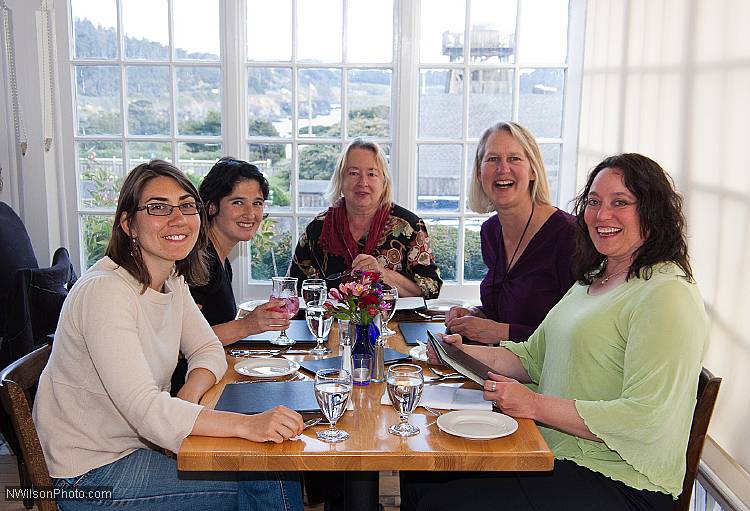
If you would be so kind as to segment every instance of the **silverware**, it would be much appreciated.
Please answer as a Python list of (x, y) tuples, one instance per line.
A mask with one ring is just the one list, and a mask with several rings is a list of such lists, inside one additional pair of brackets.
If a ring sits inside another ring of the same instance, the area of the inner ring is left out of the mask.
[(415, 310), (414, 313), (419, 316), (425, 319), (432, 320), (442, 320), (444, 321), (446, 317), (444, 314), (426, 314)]
[(353, 274), (352, 273), (352, 269), (326, 276), (324, 280), (332, 280), (334, 281), (339, 279), (345, 276)]
[(285, 352), (289, 350), (285, 349), (268, 349), (264, 350), (260, 349), (231, 349), (227, 351), (230, 356), (239, 357), (265, 356), (270, 357), (276, 356)]
[(461, 374), (455, 371), (449, 372), (445, 372), (441, 370), (439, 370), (433, 367), (428, 367), (429, 370), (434, 374), (439, 377), (460, 375)]
[(424, 405), (419, 405), (423, 408), (428, 412), (438, 417), (445, 413), (445, 412), (437, 410), (431, 407)]
[(462, 380), (467, 378), (463, 375), (458, 373), (452, 373), (454, 374), (449, 374), (441, 376), (429, 378), (424, 378), (425, 383), (437, 382), (451, 380)]
[(291, 378), (271, 379), (267, 379), (247, 380), (232, 382), (232, 383), (237, 384), (249, 384), (271, 382), (291, 382), (303, 380), (306, 378), (302, 375), (298, 373), (293, 377)]
[(324, 418), (319, 417), (315, 418), (309, 419), (303, 422), (304, 425), (303, 430), (316, 425), (320, 423), (323, 419)]

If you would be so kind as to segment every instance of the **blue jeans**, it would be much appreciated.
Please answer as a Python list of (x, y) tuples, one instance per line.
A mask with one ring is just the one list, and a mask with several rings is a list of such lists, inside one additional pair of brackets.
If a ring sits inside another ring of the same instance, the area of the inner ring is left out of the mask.
[(112, 487), (112, 499), (97, 501), (75, 500), (61, 501), (57, 504), (64, 511), (100, 510), (110, 508), (133, 510), (197, 511), (202, 510), (220, 511), (227, 510), (270, 510), (303, 511), (301, 484), (296, 474), (272, 472), (244, 472), (228, 477), (223, 473), (182, 473), (179, 479), (175, 460), (156, 451), (145, 449), (140, 449), (123, 458), (74, 478), (60, 479), (53, 478), (53, 485), (61, 489), (83, 489), (95, 487)]

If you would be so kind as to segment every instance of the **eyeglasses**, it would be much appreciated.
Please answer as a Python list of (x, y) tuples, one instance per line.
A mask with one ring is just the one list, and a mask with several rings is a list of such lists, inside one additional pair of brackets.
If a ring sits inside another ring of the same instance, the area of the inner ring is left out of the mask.
[(193, 202), (187, 202), (175, 206), (164, 203), (150, 203), (136, 208), (136, 211), (146, 210), (147, 214), (155, 216), (170, 216), (175, 208), (179, 209), (182, 215), (198, 215), (204, 204)]

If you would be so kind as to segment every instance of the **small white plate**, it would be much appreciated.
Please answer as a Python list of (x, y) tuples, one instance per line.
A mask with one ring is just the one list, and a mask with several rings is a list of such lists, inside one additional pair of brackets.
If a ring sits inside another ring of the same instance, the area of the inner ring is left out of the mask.
[(419, 345), (410, 349), (409, 354), (413, 359), (424, 362), (428, 362), (427, 351), (427, 345)]
[(445, 313), (449, 311), (452, 307), (468, 307), (467, 303), (461, 300), (443, 299), (437, 299), (433, 300), (426, 300), (426, 306), (428, 311), (434, 313)]
[(239, 374), (256, 378), (278, 378), (292, 374), (299, 370), (300, 366), (298, 363), (284, 358), (250, 358), (241, 361), (235, 364), (234, 369)]
[(452, 435), (472, 439), (492, 439), (510, 435), (517, 430), (518, 424), (513, 418), (503, 414), (489, 411), (457, 410), (442, 415), (436, 420), (439, 429)]

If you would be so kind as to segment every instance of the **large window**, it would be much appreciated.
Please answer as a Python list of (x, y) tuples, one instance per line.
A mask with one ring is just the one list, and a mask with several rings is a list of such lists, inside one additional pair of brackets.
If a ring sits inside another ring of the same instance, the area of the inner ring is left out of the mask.
[(396, 184), (396, 201), (421, 215), (428, 223), (436, 256), (448, 285), (480, 280), (485, 272), (479, 249), (479, 228), (486, 215), (477, 215), (465, 208), (467, 178), (480, 132), (497, 120), (516, 120), (530, 128), (540, 141), (555, 197), (564, 153), (573, 151), (565, 119), (577, 115), (564, 99), (571, 92), (568, 54), (569, 0), (197, 0), (70, 0), (72, 103), (82, 266), (87, 267), (104, 254), (118, 190), (128, 169), (155, 156), (177, 163), (197, 185), (216, 159), (227, 154), (256, 163), (271, 181), (270, 215), (252, 242), (240, 249), (242, 264), (237, 266), (242, 288), (236, 291), (244, 298), (255, 294), (256, 285), (286, 271), (299, 233), (316, 213), (328, 206), (324, 194), (340, 149), (357, 135), (378, 141), (387, 152)]

